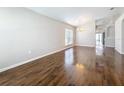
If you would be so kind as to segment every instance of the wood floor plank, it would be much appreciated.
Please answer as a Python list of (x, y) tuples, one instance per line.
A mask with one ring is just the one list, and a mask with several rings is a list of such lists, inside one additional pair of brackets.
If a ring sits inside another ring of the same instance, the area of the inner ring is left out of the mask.
[(15, 86), (84, 86), (88, 85), (93, 86), (100, 86), (105, 85), (103, 86), (110, 85), (116, 85), (121, 86), (119, 85), (124, 85), (124, 55), (121, 55), (112, 48), (105, 48), (101, 49), (97, 48), (81, 47), (73, 47), (51, 55), (44, 57), (29, 63), (19, 66), (1, 73), (0, 74), (0, 85)]

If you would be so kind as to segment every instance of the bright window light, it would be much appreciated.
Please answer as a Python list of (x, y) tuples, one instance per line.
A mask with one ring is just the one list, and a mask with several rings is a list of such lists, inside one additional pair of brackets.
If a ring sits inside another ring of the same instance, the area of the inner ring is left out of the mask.
[(69, 45), (73, 44), (73, 30), (67, 29), (65, 29), (65, 44), (66, 46)]

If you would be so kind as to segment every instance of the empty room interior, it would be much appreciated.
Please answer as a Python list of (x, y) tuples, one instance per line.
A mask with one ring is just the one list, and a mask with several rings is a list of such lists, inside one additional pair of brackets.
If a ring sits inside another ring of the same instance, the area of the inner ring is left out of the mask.
[(0, 50), (1, 54), (0, 59), (0, 85), (3, 86), (119, 86), (124, 85), (124, 7), (0, 7)]

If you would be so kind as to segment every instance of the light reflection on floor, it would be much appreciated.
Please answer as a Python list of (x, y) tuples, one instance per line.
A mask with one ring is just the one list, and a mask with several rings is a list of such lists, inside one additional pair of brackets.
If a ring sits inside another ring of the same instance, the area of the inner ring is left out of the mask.
[(65, 65), (72, 65), (74, 61), (74, 57), (73, 48), (69, 48), (71, 49), (67, 49), (65, 52)]
[(104, 52), (104, 46), (96, 46), (96, 55), (102, 56)]
[(77, 62), (76, 67), (80, 69), (84, 69), (86, 67), (82, 64), (78, 64)]
[(79, 63), (74, 64), (74, 52), (73, 48), (69, 48), (71, 49), (67, 49), (65, 52), (65, 66), (67, 67), (71, 66), (75, 66), (75, 68), (82, 69), (86, 68), (85, 67), (83, 64)]
[(103, 38), (103, 34), (101, 33), (97, 33), (96, 36), (96, 55), (101, 56), (103, 55), (104, 51)]
[(104, 54), (104, 46), (101, 42), (97, 41), (96, 42), (96, 55), (101, 56)]
[(78, 81), (80, 79), (80, 76), (82, 76), (81, 79), (85, 79), (85, 74), (84, 76), (85, 70), (85, 65), (81, 64), (83, 63), (78, 63), (78, 61), (76, 60), (78, 60), (76, 56), (76, 53), (74, 53), (74, 48), (69, 48), (71, 49), (67, 49), (65, 52), (65, 62), (64, 66), (65, 68), (66, 78), (70, 79), (69, 80), (70, 83), (71, 81), (72, 86), (74, 82), (79, 82), (74, 80), (76, 79), (74, 78), (77, 78)]

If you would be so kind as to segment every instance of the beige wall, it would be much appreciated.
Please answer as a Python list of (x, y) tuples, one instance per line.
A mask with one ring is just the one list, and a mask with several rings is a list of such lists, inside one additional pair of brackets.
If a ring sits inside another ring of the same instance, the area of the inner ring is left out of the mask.
[(122, 54), (124, 54), (124, 18), (122, 21)]
[(122, 40), (123, 42), (122, 37), (122, 22), (124, 18), (124, 14), (122, 15), (116, 20), (115, 25), (115, 48), (118, 52), (122, 54)]
[(74, 27), (71, 26), (51, 19), (47, 17), (43, 16), (25, 8), (0, 8), (0, 50), (1, 54), (0, 59), (0, 69), (3, 68), (16, 64), (20, 63), (20, 62), (28, 60), (32, 58), (46, 54), (60, 49), (65, 48), (64, 37), (64, 33), (65, 28), (68, 28), (74, 30)]
[(79, 32), (81, 31), (76, 31), (76, 45), (82, 46), (95, 47), (95, 41), (96, 43), (95, 38), (95, 21), (92, 20), (86, 24), (82, 26), (83, 30), (84, 31)]
[(105, 46), (108, 47), (115, 47), (115, 25), (111, 26), (110, 26), (106, 28), (105, 35)]

